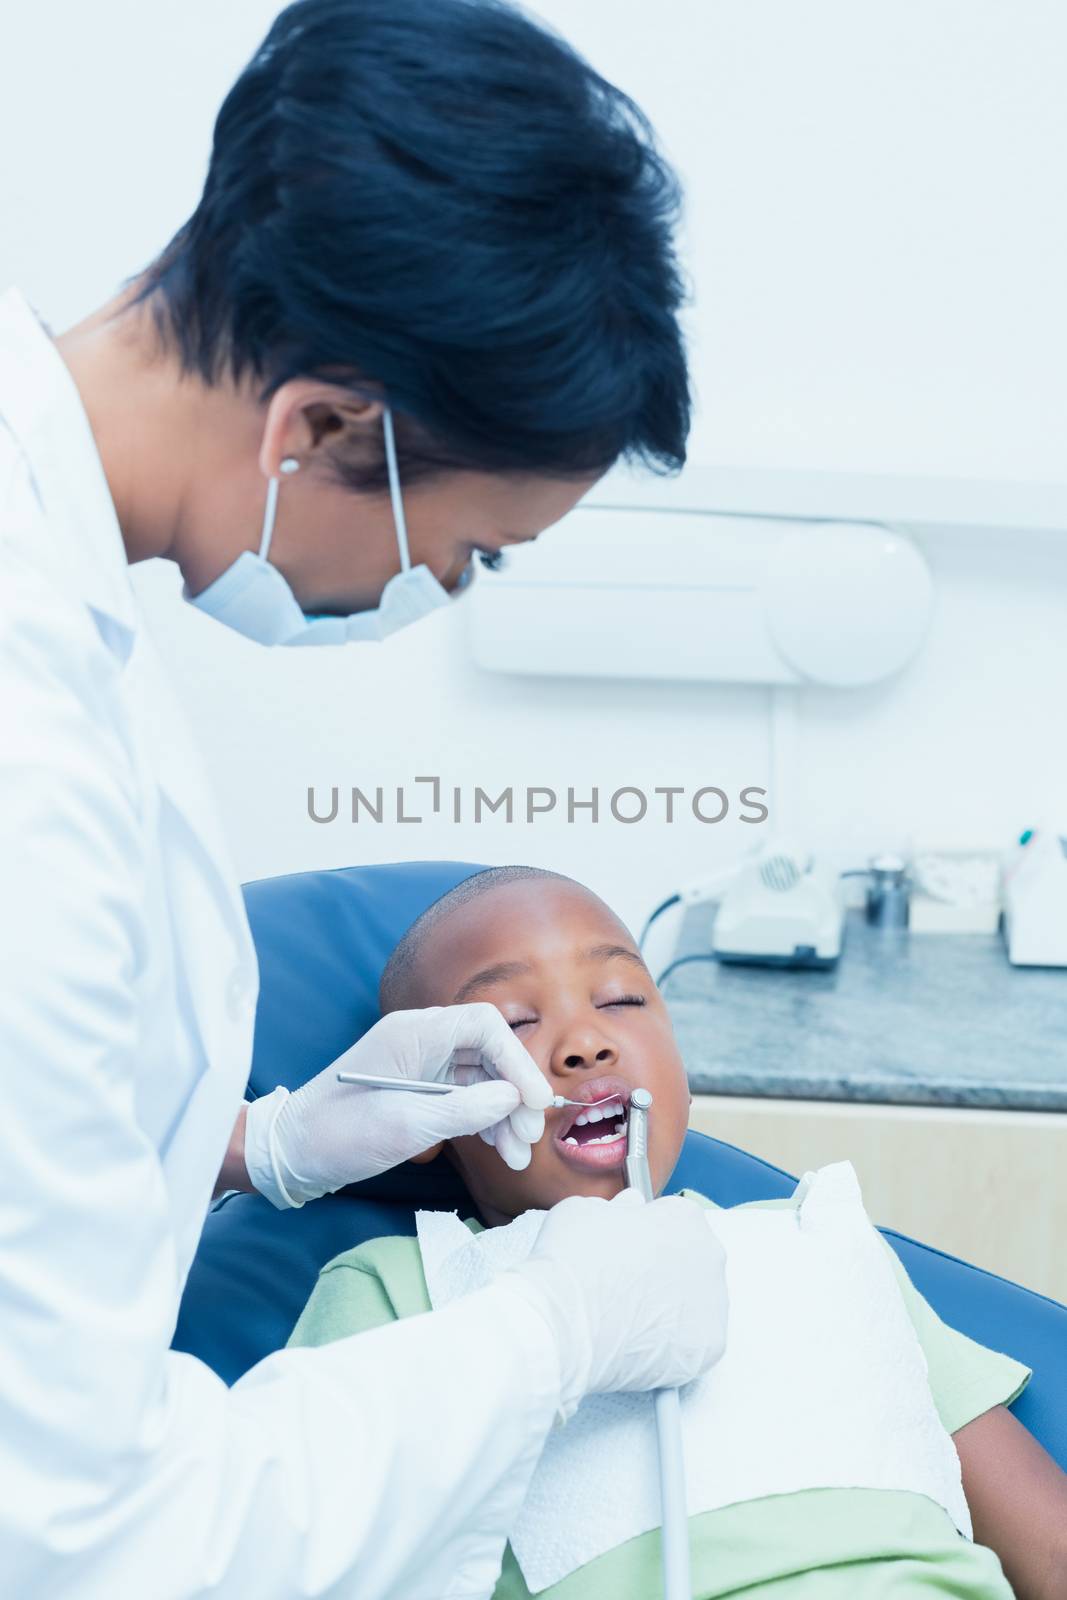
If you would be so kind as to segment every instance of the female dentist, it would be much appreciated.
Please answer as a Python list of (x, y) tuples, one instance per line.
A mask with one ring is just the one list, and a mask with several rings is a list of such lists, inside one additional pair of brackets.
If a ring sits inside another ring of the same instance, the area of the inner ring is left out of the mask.
[(672, 466), (684, 460), (688, 397), (670, 233), (674, 189), (634, 108), (557, 40), (494, 0), (302, 0), (282, 14), (221, 108), (203, 200), (161, 257), (113, 302), (55, 341), (15, 290), (0, 298), (0, 1038), (4, 1091), (0, 1245), (0, 1569), (5, 1594), (34, 1597), (358, 1596), (360, 1600), (441, 1600), (491, 1594), (506, 1535), (549, 1427), (590, 1391), (678, 1385), (716, 1359), (724, 1342), (725, 1294), (720, 1248), (690, 1202), (566, 1201), (547, 1220), (536, 1261), (450, 1309), (319, 1350), (279, 1352), (228, 1390), (204, 1366), (169, 1349), (181, 1292), (213, 1189), (253, 1186), (280, 1207), (297, 1206), (458, 1134), (481, 1131), (513, 1167), (544, 1128), (545, 1080), (492, 1006), (465, 1006), (389, 1016), (350, 1053), (350, 1064), (378, 1073), (433, 1077), (455, 1060), (482, 1065), (479, 1081), (444, 1098), (340, 1088), (334, 1071), (243, 1108), (258, 976), (244, 909), (193, 747), (136, 610), (127, 565), (154, 556), (177, 562), (193, 605), (266, 645), (376, 640), (443, 603), (467, 581), (473, 556), (537, 536), (624, 454)]

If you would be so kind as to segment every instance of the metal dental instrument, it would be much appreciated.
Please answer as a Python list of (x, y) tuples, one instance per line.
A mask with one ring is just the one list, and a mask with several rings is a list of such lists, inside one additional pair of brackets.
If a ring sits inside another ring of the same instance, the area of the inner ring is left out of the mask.
[(431, 1082), (426, 1080), (379, 1076), (339, 1071), (336, 1078), (339, 1082), (389, 1090), (402, 1090), (408, 1092), (431, 1094), (449, 1094), (459, 1085), (448, 1083)]
[[(679, 1394), (676, 1389), (662, 1389), (654, 1392), (659, 1457), (662, 1531), (661, 1540), (665, 1600), (692, 1600), (687, 1503)], [(654, 1197), (648, 1160), (648, 1113), (654, 1101), (648, 1089), (636, 1088), (630, 1094), (624, 1171), (626, 1184), (650, 1202)]]
[[(446, 1094), (461, 1086), (456, 1084), (338, 1071), (337, 1082), (391, 1090), (402, 1090), (415, 1093)], [(580, 1102), (557, 1094), (552, 1098), (551, 1107), (558, 1108), (568, 1105), (583, 1109), (621, 1100), (621, 1096), (613, 1094), (590, 1102)]]

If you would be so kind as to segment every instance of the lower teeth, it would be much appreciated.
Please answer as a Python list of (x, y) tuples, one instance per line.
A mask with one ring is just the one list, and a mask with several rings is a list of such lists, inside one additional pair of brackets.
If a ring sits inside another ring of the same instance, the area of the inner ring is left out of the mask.
[(622, 1132), (614, 1132), (581, 1142), (572, 1136), (568, 1136), (563, 1142), (569, 1145), (578, 1146), (582, 1143), (585, 1147), (615, 1142), (622, 1137)]

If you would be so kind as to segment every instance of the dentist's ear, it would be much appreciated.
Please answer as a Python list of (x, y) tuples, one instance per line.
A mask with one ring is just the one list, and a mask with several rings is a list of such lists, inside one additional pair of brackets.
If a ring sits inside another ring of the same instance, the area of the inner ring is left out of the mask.
[(421, 1153), (411, 1157), (410, 1160), (416, 1164), (427, 1164), (436, 1159), (444, 1148), (444, 1141), (440, 1141)]
[(385, 398), (364, 397), (342, 386), (311, 379), (296, 378), (281, 385), (268, 402), (259, 452), (259, 468), (267, 478), (277, 476), (281, 461), (289, 457), (305, 462), (323, 444), (336, 444), (344, 435), (374, 427), (376, 434), (380, 429)]

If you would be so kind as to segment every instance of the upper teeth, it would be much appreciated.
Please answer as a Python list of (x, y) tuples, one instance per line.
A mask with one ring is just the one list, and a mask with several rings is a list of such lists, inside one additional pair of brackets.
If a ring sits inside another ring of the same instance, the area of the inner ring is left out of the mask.
[(582, 1126), (612, 1117), (620, 1117), (625, 1114), (621, 1100), (614, 1100), (601, 1106), (592, 1106), (586, 1111), (579, 1113), (575, 1120), (575, 1125)]

